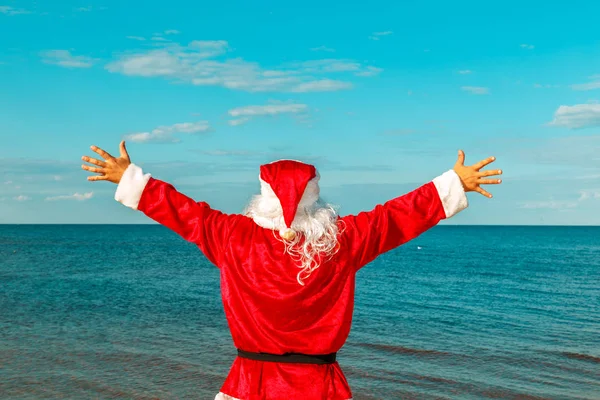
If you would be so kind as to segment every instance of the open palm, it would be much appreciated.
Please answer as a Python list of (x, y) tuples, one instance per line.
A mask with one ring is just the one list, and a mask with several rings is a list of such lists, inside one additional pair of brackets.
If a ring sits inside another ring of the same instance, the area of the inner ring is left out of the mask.
[(500, 179), (482, 179), (485, 177), (493, 176), (502, 174), (502, 170), (493, 170), (479, 171), (485, 166), (495, 161), (495, 157), (490, 157), (486, 159), (482, 160), (471, 166), (464, 166), (465, 154), (462, 150), (459, 150), (458, 155), (458, 159), (453, 169), (460, 178), (465, 192), (475, 191), (491, 199), (492, 195), (481, 187), (482, 184), (499, 184), (503, 181)]
[(92, 150), (101, 156), (103, 160), (100, 160), (86, 156), (81, 159), (98, 167), (94, 167), (83, 164), (81, 169), (100, 174), (96, 176), (88, 176), (88, 181), (95, 181), (106, 180), (118, 184), (120, 181), (123, 174), (131, 162), (125, 146), (125, 141), (121, 141), (120, 146), (120, 157), (118, 158), (114, 157), (104, 150), (95, 146), (90, 147)]

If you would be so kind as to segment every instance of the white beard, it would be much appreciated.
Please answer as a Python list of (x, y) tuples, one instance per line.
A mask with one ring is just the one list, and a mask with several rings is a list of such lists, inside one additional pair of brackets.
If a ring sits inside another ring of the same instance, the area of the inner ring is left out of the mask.
[[(337, 252), (338, 216), (336, 209), (331, 205), (324, 202), (319, 198), (318, 176), (308, 183), (302, 198), (299, 203), (297, 211), (291, 227), (296, 233), (296, 237), (292, 241), (282, 240), (286, 247), (286, 251), (294, 260), (298, 262), (301, 269), (297, 276), (297, 280), (301, 285), (320, 264), (319, 259), (331, 257)], [(269, 185), (261, 179), (261, 194), (254, 196), (243, 213), (254, 220), (256, 224), (264, 228), (283, 232), (286, 228), (282, 208), (279, 200)]]

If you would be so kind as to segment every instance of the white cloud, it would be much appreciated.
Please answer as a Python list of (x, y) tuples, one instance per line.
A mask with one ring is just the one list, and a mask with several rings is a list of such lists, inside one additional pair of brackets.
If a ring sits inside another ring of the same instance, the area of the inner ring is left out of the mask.
[(274, 116), (284, 114), (298, 115), (306, 112), (308, 109), (307, 105), (298, 103), (271, 102), (271, 104), (263, 105), (253, 105), (234, 108), (228, 111), (228, 114), (236, 119), (228, 121), (229, 124), (233, 126), (241, 125), (247, 122), (252, 118), (266, 116)]
[(521, 44), (520, 46), (521, 48), (528, 49), (529, 50), (534, 49), (535, 46), (531, 44)]
[(312, 51), (318, 51), (331, 52), (335, 52), (335, 49), (324, 46), (319, 46), (309, 49)]
[(600, 189), (597, 189), (593, 190), (581, 190), (580, 193), (579, 201), (583, 201), (591, 199), (600, 199)]
[(343, 73), (352, 73), (357, 76), (373, 76), (378, 74), (384, 69), (372, 66), (364, 66), (360, 63), (352, 60), (344, 59), (321, 59), (319, 60), (314, 60), (297, 63), (292, 63), (286, 66), (290, 70), (278, 71), (269, 71), (271, 74), (276, 73), (283, 75), (314, 74)]
[(361, 64), (359, 63), (347, 60), (327, 59), (323, 59), (321, 60), (317, 60), (307, 61), (297, 64), (292, 64), (292, 65), (302, 69), (303, 72), (308, 73), (316, 73), (339, 72), (357, 72), (361, 70)]
[(165, 42), (169, 40), (161, 36), (154, 36), (150, 38), (152, 39), (150, 40), (155, 41), (165, 41)]
[(301, 124), (311, 128), (313, 127), (314, 120), (313, 120), (312, 116), (307, 113), (302, 113), (304, 114), (294, 114), (292, 117), (295, 121), (297, 124)]
[(162, 136), (153, 132), (140, 132), (138, 133), (134, 133), (125, 135), (124, 139), (132, 142), (141, 143), (155, 142), (160, 143), (177, 143), (181, 140), (174, 138), (169, 135), (168, 137)]
[(383, 31), (379, 32), (373, 32), (369, 37), (369, 39), (374, 40), (381, 40), (379, 39), (383, 36), (387, 36), (393, 34), (393, 32), (391, 31)]
[(555, 88), (559, 87), (559, 85), (553, 84), (541, 84), (537, 83), (533, 85), (535, 89), (536, 88)]
[(32, 199), (28, 196), (24, 195), (21, 195), (14, 197), (14, 200), (19, 201), (26, 201)]
[[(571, 89), (578, 91), (586, 91), (591, 90), (600, 89), (600, 80), (594, 80), (594, 81), (582, 84), (577, 84), (571, 85)], [(600, 76), (595, 75), (595, 76), (590, 77), (590, 79), (600, 79)]]
[(63, 67), (72, 68), (88, 68), (92, 66), (96, 60), (89, 57), (83, 56), (73, 56), (69, 50), (48, 50), (40, 53), (43, 62), (49, 64), (58, 65)]
[(126, 36), (127, 39), (135, 40), (140, 41), (144, 41), (147, 40), (143, 37), (139, 36)]
[(93, 192), (87, 192), (82, 194), (78, 193), (74, 193), (73, 195), (62, 195), (58, 196), (46, 197), (46, 201), (67, 200), (74, 200), (81, 201), (91, 199), (93, 196)]
[(200, 50), (209, 49), (213, 49), (217, 52), (214, 54), (221, 54), (226, 52), (230, 50), (230, 47), (227, 41), (223, 40), (194, 40), (187, 46), (193, 49), (202, 49)]
[(175, 134), (180, 133), (194, 134), (201, 133), (205, 133), (211, 130), (209, 123), (206, 121), (199, 121), (197, 122), (192, 122), (180, 123), (169, 126), (160, 126), (148, 132), (141, 132), (125, 135), (124, 139), (134, 142), (141, 143), (155, 142), (164, 143), (176, 143), (180, 141), (179, 139), (174, 137)]
[(381, 68), (370, 66), (366, 67), (366, 70), (355, 73), (357, 76), (361, 76), (368, 77), (375, 76), (382, 72), (384, 70)]
[(461, 74), (465, 75), (466, 74), (470, 74), (473, 72), (470, 70), (459, 70), (458, 73)]
[(99, 7), (94, 7), (90, 5), (90, 6), (76, 8), (75, 11), (80, 12), (90, 12), (94, 10), (105, 10), (108, 8), (103, 6)]
[(183, 79), (191, 81), (196, 77), (204, 79), (218, 74), (219, 70), (226, 66), (219, 62), (208, 59), (225, 53), (228, 49), (227, 41), (194, 41), (184, 48), (178, 45), (169, 45), (162, 49), (124, 56), (119, 60), (111, 63), (106, 66), (107, 71), (133, 76), (143, 76), (147, 77), (162, 76)]
[(352, 87), (352, 83), (331, 78), (326, 75), (339, 74), (351, 74), (355, 76), (367, 77), (379, 74), (383, 69), (346, 59), (328, 59), (289, 63), (273, 68), (263, 68), (258, 63), (246, 61), (241, 58), (220, 58), (231, 50), (227, 41), (219, 40), (215, 41), (194, 41), (185, 46), (170, 42), (161, 48), (123, 55), (117, 60), (108, 64), (105, 68), (110, 72), (133, 76), (158, 77), (204, 86), (221, 86), (229, 89), (253, 92), (295, 92), (330, 91), (348, 89)]
[(334, 91), (346, 89), (351, 89), (353, 86), (353, 84), (349, 82), (340, 81), (328, 79), (321, 79), (323, 80), (318, 80), (299, 84), (291, 89), (292, 92), (317, 92)]
[(489, 94), (489, 88), (485, 87), (465, 86), (461, 87), (461, 90), (466, 91), (472, 94), (480, 95)]
[(11, 16), (15, 15), (26, 14), (30, 14), (31, 12), (24, 9), (21, 9), (8, 6), (0, 6), (0, 13), (3, 14)]
[(11, 184), (14, 182), (10, 180), (8, 180), (4, 182), (4, 184), (8, 184), (6, 185)]
[(251, 116), (274, 115), (286, 113), (297, 113), (307, 111), (307, 105), (295, 103), (275, 103), (277, 104), (261, 105), (256, 105), (240, 107), (229, 110), (228, 112), (232, 117), (247, 116)]
[(227, 123), (232, 126), (239, 126), (244, 124), (250, 120), (251, 119), (247, 117), (243, 117), (245, 118), (241, 118), (227, 121), (229, 122)]
[(180, 31), (172, 29), (168, 30), (165, 30), (164, 33), (166, 35), (173, 35), (180, 34)]
[(572, 129), (600, 126), (600, 104), (579, 104), (571, 106), (561, 105), (555, 112), (553, 121), (547, 124), (550, 126), (566, 127)]

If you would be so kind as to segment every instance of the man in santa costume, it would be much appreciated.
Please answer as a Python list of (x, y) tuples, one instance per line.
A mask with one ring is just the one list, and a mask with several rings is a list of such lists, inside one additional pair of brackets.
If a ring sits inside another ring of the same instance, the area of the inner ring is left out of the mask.
[(214, 400), (347, 400), (352, 398), (351, 390), (336, 358), (336, 353), (344, 344), (351, 328), (356, 272), (378, 256), (403, 244), (467, 207), (466, 191), (476, 191), (487, 197), (492, 196), (479, 185), (501, 183), (499, 179), (485, 178), (501, 174), (500, 170), (480, 170), (493, 161), (493, 156), (470, 166), (464, 166), (464, 153), (460, 151), (454, 167), (415, 190), (377, 206), (371, 211), (340, 217), (333, 208), (319, 198), (319, 175), (314, 166), (291, 160), (280, 160), (260, 167), (261, 194), (254, 197), (243, 214), (224, 214), (179, 192), (170, 184), (152, 177), (130, 161), (123, 141), (118, 158), (95, 146), (90, 147), (103, 158), (81, 157), (95, 166), (82, 165), (83, 169), (100, 174), (87, 179), (93, 181), (105, 180), (118, 184), (114, 198), (174, 231), (186, 240), (195, 243), (209, 260), (220, 269), (222, 297), (225, 313), (238, 354), (222, 387)]

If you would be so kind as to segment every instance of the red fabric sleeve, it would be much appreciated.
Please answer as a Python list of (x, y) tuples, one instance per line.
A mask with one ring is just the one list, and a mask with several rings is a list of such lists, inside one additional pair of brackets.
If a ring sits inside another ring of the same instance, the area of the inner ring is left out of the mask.
[(343, 231), (342, 237), (350, 258), (349, 262), (358, 270), (381, 254), (393, 249), (415, 238), (438, 223), (442, 219), (446, 217), (443, 203), (433, 182), (429, 182), (416, 190), (391, 200), (382, 205), (377, 205), (372, 211), (362, 212), (355, 216), (351, 215), (341, 218)]
[(143, 191), (137, 208), (150, 218), (175, 232), (187, 241), (195, 243), (212, 263), (219, 267), (225, 247), (227, 243), (234, 215), (228, 215), (213, 209), (205, 202), (198, 202), (177, 191), (172, 184), (150, 177)]

